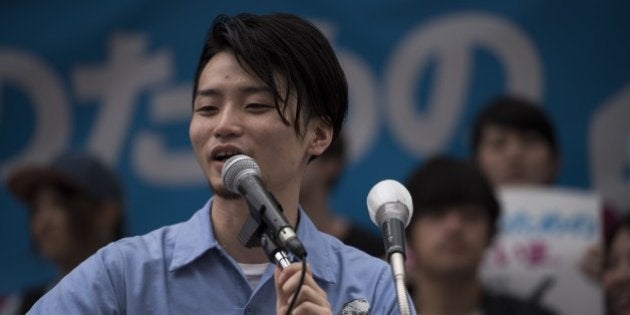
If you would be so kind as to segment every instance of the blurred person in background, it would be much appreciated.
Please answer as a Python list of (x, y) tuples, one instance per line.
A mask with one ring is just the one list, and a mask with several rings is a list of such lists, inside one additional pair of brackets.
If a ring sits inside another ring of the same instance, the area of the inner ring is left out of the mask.
[(346, 165), (346, 139), (341, 134), (321, 156), (310, 162), (303, 177), (300, 192), (300, 204), (318, 228), (322, 231), (336, 237), (346, 244), (360, 249), (373, 256), (382, 258), (385, 252), (382, 238), (369, 230), (337, 214), (332, 207), (332, 195)]
[(534, 301), (525, 300), (509, 295), (491, 291), (483, 286), (480, 277), (480, 269), (486, 249), (490, 246), (499, 226), (498, 221), (501, 210), (491, 185), (475, 165), (467, 161), (446, 157), (437, 156), (427, 160), (412, 170), (406, 182), (406, 186), (410, 192), (415, 210), (406, 231), (409, 253), (413, 260), (409, 265), (409, 288), (418, 313), (435, 315), (504, 314), (517, 315), (554, 314)]
[[(520, 186), (549, 186), (554, 185), (561, 161), (561, 156), (553, 123), (541, 105), (526, 98), (513, 95), (503, 95), (488, 102), (475, 119), (471, 136), (471, 141), (474, 161), (495, 187)], [(603, 249), (601, 244), (594, 244), (586, 250), (579, 264), (581, 271), (589, 278), (599, 283), (602, 275)], [(604, 239), (617, 218), (617, 212), (609, 206), (604, 203), (601, 213), (602, 231), (602, 239)]]
[(613, 228), (605, 243), (605, 250), (606, 254), (604, 267), (603, 280), (608, 311), (607, 315), (630, 315), (630, 210), (621, 218)]
[(56, 276), (47, 283), (37, 287), (31, 288), (20, 294), (16, 294), (6, 297), (1, 309), (0, 314), (23, 314), (44, 294), (76, 266), (103, 246), (123, 236), (123, 188), (116, 173), (96, 157), (85, 153), (73, 152), (60, 155), (48, 165), (25, 165), (9, 175), (7, 185), (11, 193), (26, 205), (28, 211), (29, 233), (35, 250), (46, 260), (53, 264), (56, 270)]
[(491, 101), (485, 106), (476, 118), (473, 127), (471, 140), (473, 152), (473, 159), (492, 183), (499, 186), (516, 185), (550, 185), (554, 183), (560, 164), (560, 154), (554, 128), (546, 113), (536, 104), (528, 100), (514, 96), (502, 96)]

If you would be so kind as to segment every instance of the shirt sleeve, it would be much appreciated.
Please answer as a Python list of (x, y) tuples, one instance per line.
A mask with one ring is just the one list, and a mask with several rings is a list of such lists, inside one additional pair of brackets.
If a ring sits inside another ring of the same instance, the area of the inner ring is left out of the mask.
[(54, 287), (33, 305), (33, 307), (26, 314), (125, 314), (124, 309), (118, 295), (115, 288), (124, 284), (121, 277), (123, 269), (119, 259), (114, 259), (118, 252), (114, 246), (110, 245), (102, 249), (84, 261), (67, 275)]

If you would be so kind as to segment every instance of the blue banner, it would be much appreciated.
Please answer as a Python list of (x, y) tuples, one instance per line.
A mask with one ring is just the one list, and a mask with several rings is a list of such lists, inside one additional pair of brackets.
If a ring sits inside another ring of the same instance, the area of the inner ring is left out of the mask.
[(129, 234), (142, 234), (163, 225), (186, 220), (211, 195), (191, 149), (188, 137), (193, 76), (205, 33), (213, 17), (220, 13), (287, 11), (306, 17), (322, 29), (333, 44), (349, 80), (351, 107), (345, 131), (350, 145), (350, 161), (333, 199), (336, 210), (371, 229), (365, 198), (370, 188), (380, 180), (388, 178), (404, 181), (411, 168), (431, 154), (439, 152), (465, 157), (471, 153), (468, 141), (472, 120), (486, 100), (508, 91), (540, 100), (556, 124), (562, 156), (558, 185), (597, 190), (620, 210), (630, 209), (630, 79), (629, 1), (576, 1), (569, 4), (552, 1), (365, 1), (357, 2), (324, 0), (308, 2), (270, 1), (188, 1), (172, 2), (143, 0), (125, 1), (7, 1), (0, 2), (0, 177), (0, 293), (20, 289), (43, 281), (52, 275), (52, 269), (35, 254), (29, 241), (26, 207), (9, 194), (5, 185), (8, 174), (23, 163), (43, 162), (70, 148), (94, 151), (114, 166), (124, 179), (127, 205), (127, 227)]

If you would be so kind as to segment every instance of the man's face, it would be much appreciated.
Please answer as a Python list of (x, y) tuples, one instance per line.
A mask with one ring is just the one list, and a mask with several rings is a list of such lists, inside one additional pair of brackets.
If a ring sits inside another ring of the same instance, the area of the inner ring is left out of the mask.
[(523, 132), (495, 125), (487, 125), (482, 132), (477, 154), (477, 162), (479, 166), (492, 183), (496, 185), (527, 184), (538, 185), (551, 183), (557, 170), (557, 160), (546, 140), (540, 135), (534, 132)]
[[(215, 194), (235, 198), (234, 194), (229, 193), (224, 186), (221, 176), (221, 170), (226, 159), (235, 154), (240, 153), (248, 155), (257, 161), (261, 169), (263, 180), (270, 191), (275, 192), (287, 189), (299, 189), (301, 172), (304, 168), (311, 154), (320, 154), (326, 146), (321, 149), (313, 145), (317, 138), (317, 123), (313, 122), (306, 127), (304, 137), (299, 137), (295, 132), (292, 120), (290, 125), (284, 123), (275, 108), (272, 92), (264, 82), (244, 70), (231, 52), (220, 52), (211, 59), (201, 72), (194, 102), (194, 108), (189, 130), (190, 139), (198, 161)], [(296, 107), (294, 99), (290, 99), (285, 114), (290, 120), (294, 115)], [(281, 84), (281, 89), (286, 88)]]
[(446, 277), (476, 276), (477, 268), (482, 258), (489, 241), (488, 213), (482, 207), (467, 205), (462, 206), (450, 207), (426, 214), (414, 221), (411, 239), (408, 241), (415, 258), (417, 267), (422, 273), (435, 276)]
[(608, 254), (606, 267), (604, 274), (604, 285), (609, 304), (614, 314), (630, 314), (630, 229), (624, 229), (619, 231), (611, 245), (610, 253)]
[(30, 215), (29, 225), (32, 238), (37, 247), (45, 258), (57, 264), (65, 263), (74, 258), (75, 253), (79, 251), (79, 247), (75, 238), (72, 233), (72, 229), (69, 216), (69, 209), (65, 206), (61, 196), (54, 189), (46, 188), (41, 188), (35, 195)]

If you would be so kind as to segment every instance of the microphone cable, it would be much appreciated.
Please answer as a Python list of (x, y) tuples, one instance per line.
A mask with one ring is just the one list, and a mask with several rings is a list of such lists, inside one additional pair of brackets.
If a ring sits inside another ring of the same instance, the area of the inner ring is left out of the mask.
[(300, 277), (297, 289), (293, 297), (292, 298), (286, 313), (286, 315), (290, 315), (293, 308), (296, 302), (298, 296), (301, 290), (302, 286), (304, 282), (306, 270), (306, 260), (304, 257), (302, 260), (302, 268)]

